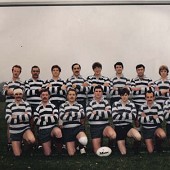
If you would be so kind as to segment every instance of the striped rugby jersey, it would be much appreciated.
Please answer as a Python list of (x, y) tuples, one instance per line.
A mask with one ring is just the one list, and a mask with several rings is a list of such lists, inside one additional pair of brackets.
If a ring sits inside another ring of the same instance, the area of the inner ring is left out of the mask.
[(85, 116), (84, 110), (82, 105), (76, 102), (72, 105), (67, 101), (65, 103), (61, 104), (59, 111), (60, 118), (63, 122), (63, 128), (72, 128), (80, 126), (81, 124), (80, 120), (84, 118)]
[(153, 83), (151, 79), (144, 76), (144, 77), (145, 78), (141, 79), (138, 77), (135, 78), (131, 80), (131, 88), (136, 87), (141, 87), (141, 90), (137, 91), (132, 91), (132, 100), (134, 103), (135, 104), (139, 106), (140, 106), (145, 103), (146, 99), (145, 101), (145, 94), (146, 92), (149, 88), (150, 85), (152, 89), (154, 92)]
[(109, 117), (111, 114), (111, 107), (108, 102), (107, 100), (103, 99), (98, 103), (94, 98), (89, 104), (87, 107), (86, 113), (88, 120), (89, 124), (92, 125), (104, 125), (109, 123)]
[(86, 97), (88, 91), (88, 87), (85, 87), (81, 85), (87, 81), (83, 78), (83, 77), (79, 75), (78, 77), (72, 76), (71, 77), (67, 79), (67, 84), (66, 82), (67, 87), (67, 91), (69, 88), (72, 88), (72, 85), (75, 84), (76, 84), (77, 97), (77, 101), (81, 101), (86, 99), (87, 95)]
[[(16, 104), (14, 100), (14, 102), (8, 104), (6, 108), (6, 113), (5, 118), (7, 122), (8, 125), (9, 123), (9, 132), (12, 134), (16, 134), (24, 132), (25, 130), (30, 128), (29, 122), (32, 115), (31, 114), (31, 108), (28, 102), (22, 100), (23, 101), (19, 104)], [(17, 116), (16, 118), (12, 118), (12, 116)]]
[(55, 105), (49, 102), (48, 103), (45, 107), (41, 102), (40, 104), (36, 109), (36, 110), (33, 115), (35, 124), (38, 126), (39, 130), (44, 129), (52, 128), (53, 127), (57, 125), (59, 116), (58, 114), (58, 110), (56, 109)]
[(112, 108), (112, 112), (113, 124), (116, 126), (120, 126), (132, 124), (133, 120), (135, 120), (135, 119), (137, 115), (136, 109), (134, 103), (130, 102), (129, 100), (126, 105), (123, 105), (121, 100), (117, 101), (119, 102), (115, 102)]
[(162, 95), (160, 90), (166, 89), (164, 90), (170, 90), (170, 79), (168, 79), (164, 81), (161, 79), (160, 79), (154, 82), (154, 86), (158, 87), (159, 89), (159, 91), (155, 91), (155, 95), (156, 97), (155, 101), (160, 104), (163, 105), (164, 102), (168, 99), (169, 99), (170, 95), (170, 92), (166, 93), (164, 94), (166, 95)]
[(14, 101), (14, 97), (9, 95), (7, 95), (7, 90), (4, 89), (7, 87), (8, 87), (8, 88), (13, 90), (14, 89), (18, 87), (22, 88), (24, 91), (24, 83), (19, 79), (15, 81), (12, 80), (7, 82), (6, 81), (3, 87), (3, 89), (2, 93), (5, 97), (6, 95), (6, 103), (10, 103)]
[(48, 88), (50, 92), (50, 101), (53, 103), (55, 103), (55, 101), (65, 101), (66, 93), (66, 91), (61, 89), (62, 84), (63, 85), (66, 85), (65, 81), (60, 78), (57, 80), (51, 79), (46, 81), (45, 83), (45, 87), (49, 84), (50, 84), (53, 86)]
[(127, 78), (123, 76), (119, 77), (115, 76), (111, 81), (110, 94), (112, 99), (113, 97), (115, 101), (117, 101), (121, 98), (120, 97), (118, 90), (116, 89), (113, 90), (112, 88), (114, 87), (115, 88), (119, 88), (117, 89), (122, 88), (126, 86), (129, 87), (130, 85), (130, 80)]
[(109, 78), (104, 76), (100, 76), (99, 78), (96, 78), (95, 75), (92, 75), (87, 77), (87, 81), (89, 85), (89, 89), (88, 96), (89, 101), (91, 101), (93, 98), (93, 94), (94, 90), (93, 92), (94, 89), (93, 84), (97, 84), (102, 86), (103, 90), (103, 95), (106, 100), (107, 94), (109, 94), (110, 90), (110, 86), (104, 86), (104, 83), (109, 83), (110, 85), (110, 81)]
[(163, 108), (164, 113), (164, 117), (166, 121), (167, 124), (170, 124), (170, 99), (169, 99), (165, 101)]
[(40, 93), (38, 89), (42, 89), (44, 84), (44, 81), (39, 79), (35, 81), (34, 79), (30, 78), (29, 80), (25, 81), (25, 90), (26, 100), (30, 103), (31, 107), (32, 105), (36, 107), (40, 104), (41, 100), (40, 95)]
[[(149, 129), (158, 127), (163, 121), (164, 119), (163, 111), (160, 105), (155, 102), (154, 102), (151, 108), (148, 107), (147, 103), (144, 103), (141, 107), (139, 111), (138, 119), (141, 124), (142, 124), (143, 128), (145, 128)], [(142, 117), (141, 115), (143, 111), (146, 115), (146, 117)], [(154, 119), (153, 116), (154, 115), (158, 115), (158, 118)]]

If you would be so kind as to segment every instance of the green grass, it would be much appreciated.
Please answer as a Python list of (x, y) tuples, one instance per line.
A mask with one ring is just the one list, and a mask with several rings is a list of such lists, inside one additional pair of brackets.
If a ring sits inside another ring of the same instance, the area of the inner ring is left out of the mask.
[(133, 169), (138, 170), (140, 169), (145, 170), (153, 170), (151, 169), (158, 170), (156, 169), (168, 170), (170, 166), (170, 152), (168, 152), (168, 146), (166, 141), (164, 147), (165, 152), (159, 154), (154, 152), (152, 155), (148, 155), (145, 149), (144, 145), (142, 145), (142, 152), (138, 155), (134, 155), (132, 149), (131, 140), (128, 141), (128, 147), (129, 153), (125, 156), (121, 156), (117, 149), (108, 157), (103, 158), (95, 156), (91, 151), (90, 140), (88, 147), (87, 155), (82, 155), (78, 154), (73, 157), (70, 157), (66, 155), (60, 156), (54, 151), (51, 157), (44, 157), (41, 151), (35, 151), (31, 153), (25, 153), (19, 158), (15, 158), (11, 152), (7, 152), (6, 147), (6, 124), (4, 118), (4, 114), (3, 109), (4, 107), (4, 103), (0, 103), (0, 170), (7, 170), (5, 169), (11, 170), (13, 169), (18, 170), (35, 169), (39, 170), (44, 169), (49, 170), (53, 169), (60, 170), (74, 169), (75, 170), (101, 170), (114, 170), (129, 170)]

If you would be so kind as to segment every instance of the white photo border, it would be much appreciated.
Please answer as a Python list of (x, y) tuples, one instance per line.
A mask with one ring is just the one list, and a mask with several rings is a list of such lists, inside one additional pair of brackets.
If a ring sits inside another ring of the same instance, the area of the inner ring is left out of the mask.
[(170, 5), (170, 0), (163, 1), (159, 0), (130, 0), (132, 1), (124, 0), (51, 0), (38, 0), (32, 1), (26, 0), (18, 1), (14, 0), (10, 1), (6, 0), (0, 0), (0, 7), (19, 6), (76, 6), (93, 5)]

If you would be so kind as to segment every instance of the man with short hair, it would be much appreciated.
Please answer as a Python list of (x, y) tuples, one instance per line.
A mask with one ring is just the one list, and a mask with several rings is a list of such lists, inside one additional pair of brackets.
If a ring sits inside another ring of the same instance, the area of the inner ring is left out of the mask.
[(149, 78), (144, 75), (145, 70), (145, 66), (142, 64), (138, 64), (136, 67), (137, 77), (132, 79), (131, 82), (132, 97), (132, 101), (133, 101), (136, 107), (137, 111), (139, 110), (140, 106), (144, 104), (145, 102), (145, 94), (148, 89), (150, 89), (154, 91), (152, 79)]
[(23, 139), (29, 144), (34, 144), (35, 142), (35, 138), (30, 128), (29, 122), (31, 118), (31, 108), (28, 102), (27, 102), (22, 99), (23, 95), (23, 91), (21, 88), (17, 87), (16, 89), (15, 87), (13, 91), (14, 101), (8, 104), (6, 108), (6, 114), (5, 118), (7, 122), (9, 125), (9, 129), (10, 137), (12, 142), (12, 146), (13, 152), (15, 156), (21, 156), (22, 151), (21, 148), (21, 143), (23, 140)]
[(81, 118), (82, 120), (85, 116), (83, 106), (76, 101), (77, 94), (75, 89), (71, 88), (67, 91), (67, 101), (60, 106), (60, 111), (59, 109), (60, 117), (60, 118), (63, 122), (63, 133), (64, 141), (65, 141), (69, 157), (75, 155), (76, 151), (76, 142), (80, 143), (79, 144), (80, 152), (81, 154), (85, 153), (85, 146), (86, 146), (88, 141), (85, 132), (85, 128), (83, 124), (81, 122)]
[[(13, 90), (14, 88), (21, 87), (23, 90), (24, 88), (24, 83), (21, 81), (19, 76), (20, 76), (22, 69), (20, 65), (14, 65), (12, 68), (12, 79), (10, 81), (6, 82), (5, 83), (3, 87), (3, 91), (2, 94), (6, 97), (6, 101), (5, 101), (6, 103), (5, 108), (6, 110), (6, 106), (10, 103), (14, 101), (14, 97)], [(7, 148), (9, 150), (11, 150), (11, 142), (9, 132), (9, 128), (7, 124), (7, 143), (8, 141)]]
[[(135, 125), (136, 129), (140, 132), (141, 131), (140, 124), (138, 120), (138, 113), (141, 106), (142, 105), (144, 104), (146, 100), (145, 99), (145, 94), (148, 89), (152, 89), (150, 90), (154, 91), (152, 79), (149, 78), (144, 75), (145, 71), (145, 66), (142, 64), (138, 64), (136, 67), (137, 77), (132, 79), (131, 82), (131, 88), (130, 86), (132, 93), (132, 101), (135, 105), (137, 112), (137, 116), (135, 121)], [(135, 141), (134, 144), (135, 146), (140, 145), (140, 143)]]
[(143, 138), (144, 138), (148, 153), (153, 153), (154, 149), (154, 143), (153, 145), (154, 138), (156, 143), (156, 148), (158, 152), (161, 150), (161, 144), (162, 140), (166, 138), (166, 136), (165, 132), (162, 128), (161, 123), (163, 122), (164, 118), (163, 111), (160, 105), (158, 104), (154, 101), (155, 99), (154, 92), (150, 90), (146, 92), (145, 97), (146, 101), (141, 107), (139, 111), (138, 119), (141, 124), (142, 124), (142, 128)]
[[(34, 65), (31, 69), (31, 73), (32, 77), (28, 80), (25, 81), (25, 94), (26, 100), (31, 106), (32, 112), (32, 116), (33, 114), (40, 103), (41, 102), (40, 93), (44, 85), (44, 81), (39, 78), (40, 70), (40, 68), (38, 66)], [(35, 136), (37, 136), (36, 131), (35, 124), (34, 126), (33, 116), (30, 121), (31, 129)], [(41, 148), (41, 144), (40, 146), (39, 141), (37, 141), (37, 147), (38, 149)]]
[(42, 90), (44, 83), (44, 81), (39, 78), (40, 70), (40, 68), (39, 67), (34, 65), (33, 67), (32, 65), (31, 72), (32, 77), (29, 80), (25, 81), (25, 93), (26, 99), (29, 103), (31, 106), (33, 114), (35, 110), (40, 103), (41, 101), (40, 95), (40, 91)]
[[(133, 103), (128, 100), (130, 92), (129, 91), (127, 88), (122, 88), (119, 92), (121, 99), (113, 104), (112, 111), (113, 124), (115, 125), (115, 129), (117, 136), (116, 138), (118, 146), (119, 149), (121, 154), (124, 155), (126, 154), (126, 147), (125, 143), (126, 137), (129, 137), (135, 139), (136, 141), (140, 141), (141, 140), (141, 136), (139, 132), (134, 128), (133, 127), (133, 121), (135, 120), (137, 113), (136, 114), (136, 109), (134, 103)], [(135, 153), (138, 152), (138, 148), (133, 148), (135, 149)]]
[(57, 107), (55, 108), (59, 109), (60, 105), (65, 102), (66, 98), (65, 100), (66, 90), (66, 85), (65, 81), (60, 78), (61, 69), (60, 66), (56, 65), (53, 65), (51, 68), (52, 78), (46, 81), (45, 84), (45, 88), (47, 88), (49, 90), (50, 94), (50, 99), (51, 103), (52, 103)]
[(116, 134), (114, 130), (109, 124), (109, 116), (111, 116), (111, 107), (108, 102), (108, 101), (103, 98), (103, 88), (99, 85), (94, 87), (94, 97), (87, 107), (87, 111), (86, 113), (88, 121), (90, 125), (90, 132), (92, 140), (92, 144), (94, 153), (96, 154), (97, 150), (101, 147), (102, 143), (102, 138), (105, 137), (110, 138), (108, 139), (113, 140), (116, 138)]
[(39, 139), (42, 144), (43, 149), (45, 157), (46, 156), (50, 156), (52, 152), (51, 148), (52, 142), (52, 138), (54, 138), (59, 144), (60, 142), (60, 148), (57, 149), (61, 150), (62, 145), (61, 144), (62, 142), (61, 137), (62, 139), (62, 134), (60, 128), (57, 127), (58, 120), (59, 116), (58, 110), (56, 109), (55, 105), (50, 102), (49, 100), (50, 96), (48, 89), (43, 89), (42, 91), (41, 89), (40, 96), (42, 101), (41, 102), (34, 113), (34, 121), (35, 123), (38, 127), (38, 135)]
[(19, 76), (20, 76), (22, 70), (21, 66), (17, 65), (14, 65), (12, 68), (12, 79), (10, 81), (6, 82), (5, 83), (3, 87), (3, 95), (7, 96), (6, 97), (6, 104), (13, 102), (14, 98), (13, 93), (13, 89), (17, 87), (20, 87), (24, 89), (24, 85), (22, 81), (21, 81)]
[(70, 78), (67, 79), (67, 90), (71, 88), (72, 88), (76, 89), (77, 93), (77, 102), (83, 106), (85, 112), (86, 110), (86, 101), (88, 89), (88, 84), (84, 78), (80, 75), (81, 68), (80, 64), (76, 63), (75, 62), (72, 66), (72, 70), (73, 74)]
[(164, 102), (169, 99), (170, 95), (170, 79), (168, 77), (169, 70), (167, 66), (165, 65), (161, 65), (159, 69), (159, 71), (160, 79), (154, 82), (155, 90), (155, 95), (156, 99), (155, 99), (158, 104), (160, 104), (163, 109)]
[(90, 102), (93, 98), (93, 94), (95, 86), (96, 86), (100, 85), (103, 89), (103, 96), (106, 100), (108, 93), (109, 95), (110, 89), (110, 81), (108, 77), (102, 76), (101, 72), (102, 70), (102, 64), (98, 62), (94, 62), (96, 63), (93, 63), (92, 68), (94, 72), (94, 75), (93, 75), (87, 77), (87, 81), (89, 85), (88, 88), (89, 86), (88, 98), (88, 102)]
[(130, 84), (130, 80), (123, 75), (123, 69), (124, 67), (122, 62), (117, 62), (114, 64), (114, 68), (116, 72), (116, 74), (111, 81), (110, 94), (111, 97), (110, 102), (111, 108), (114, 103), (115, 102), (120, 100), (119, 90), (123, 89), (121, 88), (125, 88), (129, 89)]

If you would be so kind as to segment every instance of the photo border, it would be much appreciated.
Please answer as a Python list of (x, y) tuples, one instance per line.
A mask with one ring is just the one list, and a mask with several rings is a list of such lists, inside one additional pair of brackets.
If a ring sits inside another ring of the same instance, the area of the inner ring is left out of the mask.
[(103, 1), (97, 0), (86, 0), (82, 1), (78, 0), (62, 0), (64, 1), (58, 0), (52, 1), (48, 0), (44, 1), (36, 1), (36, 0), (33, 2), (27, 1), (29, 0), (22, 2), (24, 1), (16, 2), (18, 1), (11, 2), (7, 2), (4, 0), (4, 2), (0, 1), (0, 7), (5, 7), (28, 6), (85, 6), (108, 5), (170, 5), (170, 1), (152, 0), (133, 0), (129, 1), (123, 0), (113, 0), (107, 1), (101, 0)]

